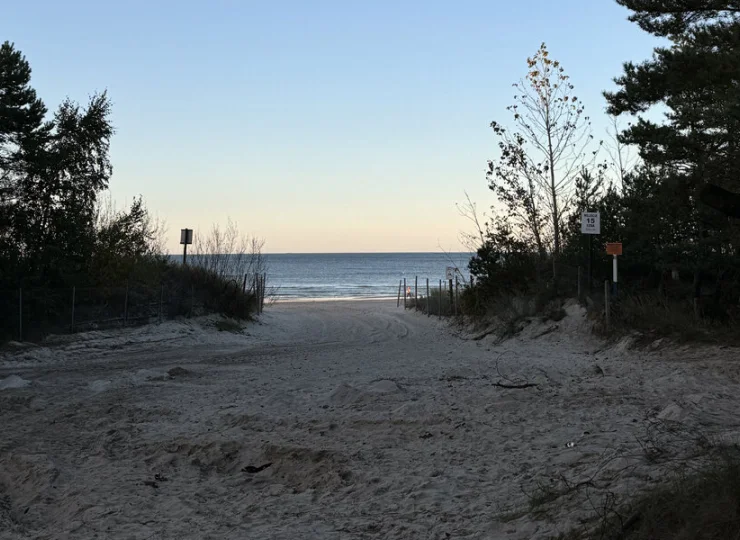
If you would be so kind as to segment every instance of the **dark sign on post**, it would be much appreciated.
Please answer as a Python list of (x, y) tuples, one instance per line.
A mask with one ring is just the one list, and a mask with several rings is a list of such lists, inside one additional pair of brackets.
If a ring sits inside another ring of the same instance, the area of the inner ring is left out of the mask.
[(180, 244), (184, 246), (183, 251), (183, 265), (187, 265), (187, 246), (193, 243), (193, 229), (181, 229), (181, 237)]

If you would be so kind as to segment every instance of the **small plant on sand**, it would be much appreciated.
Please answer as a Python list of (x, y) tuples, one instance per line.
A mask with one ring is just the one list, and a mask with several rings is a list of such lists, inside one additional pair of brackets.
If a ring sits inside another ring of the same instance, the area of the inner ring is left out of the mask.
[(243, 329), (242, 324), (232, 319), (219, 319), (214, 325), (217, 330), (224, 332), (241, 333)]

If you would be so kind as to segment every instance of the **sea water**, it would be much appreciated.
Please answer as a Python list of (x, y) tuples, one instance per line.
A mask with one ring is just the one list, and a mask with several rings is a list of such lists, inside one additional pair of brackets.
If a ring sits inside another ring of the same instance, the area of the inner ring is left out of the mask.
[(440, 279), (444, 280), (447, 267), (458, 268), (465, 280), (469, 278), (468, 263), (472, 255), (468, 253), (438, 253), (382, 253), (360, 254), (270, 254), (266, 256), (267, 264), (268, 286), (274, 287), (278, 297), (285, 299), (330, 298), (361, 298), (396, 297), (400, 283), (405, 277), (407, 286), (414, 287), (414, 281), (417, 276), (420, 290), (426, 288), (426, 278), (430, 279), (430, 286), (438, 286)]

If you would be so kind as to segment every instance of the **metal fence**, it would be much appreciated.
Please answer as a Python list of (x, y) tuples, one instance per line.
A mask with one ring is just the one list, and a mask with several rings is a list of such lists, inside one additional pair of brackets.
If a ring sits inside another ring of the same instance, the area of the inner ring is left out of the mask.
[(36, 341), (48, 335), (140, 325), (183, 316), (188, 317), (218, 312), (226, 306), (236, 311), (251, 301), (253, 312), (260, 313), (264, 305), (265, 285), (266, 279), (264, 275), (254, 276), (238, 276), (223, 281), (216, 300), (212, 293), (194, 285), (164, 284), (153, 286), (131, 285), (104, 287), (26, 288), (0, 290), (0, 340)]
[(435, 315), (439, 317), (456, 315), (462, 312), (460, 304), (460, 296), (463, 289), (466, 285), (461, 281), (460, 276), (456, 275), (455, 279), (435, 279), (414, 277), (413, 281), (403, 278), (399, 280), (397, 300), (397, 308), (403, 305), (404, 309), (413, 309), (417, 311), (422, 311), (429, 316)]

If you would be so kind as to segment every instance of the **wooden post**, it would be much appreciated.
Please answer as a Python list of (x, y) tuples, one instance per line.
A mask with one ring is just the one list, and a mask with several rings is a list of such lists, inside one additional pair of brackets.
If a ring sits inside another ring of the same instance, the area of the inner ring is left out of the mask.
[(439, 283), (439, 292), (438, 313), (438, 319), (441, 320), (442, 312), (442, 301), (444, 297), (442, 286), (442, 281), (440, 278)]
[(431, 317), (430, 308), (430, 293), (429, 282), (429, 278), (426, 278), (426, 307), (427, 315)]
[(577, 269), (577, 297), (581, 302), (582, 298), (582, 267), (579, 265)]
[(449, 288), (450, 309), (450, 314), (452, 314), (454, 307), (454, 297), (453, 284), (453, 280), (449, 278), (448, 282)]
[(246, 273), (244, 274), (243, 287), (243, 293), (246, 293), (247, 278), (248, 274)]
[(263, 273), (262, 278), (262, 282), (261, 309), (261, 314), (264, 310), (264, 306), (266, 294), (266, 273)]
[(259, 313), (262, 314), (264, 306), (265, 283), (264, 275), (260, 275), (259, 280)]
[(609, 281), (605, 280), (604, 284), (605, 304), (605, 315), (606, 331), (609, 332), (610, 330), (610, 304)]
[(162, 282), (160, 292), (159, 313), (159, 321), (161, 325), (163, 318), (163, 303), (164, 289), (164, 285)]
[(407, 287), (406, 278), (403, 278), (403, 285), (404, 305), (404, 309), (408, 308), (407, 307)]
[(124, 326), (128, 325), (127, 324), (128, 312), (128, 305), (129, 285), (127, 280), (126, 288), (124, 306)]
[(418, 309), (418, 276), (415, 276), (415, 284), (414, 295), (415, 303), (414, 308), (416, 312)]
[(19, 342), (23, 342), (23, 324), (22, 317), (23, 319), (22, 298), (22, 288), (19, 288)]
[(400, 300), (401, 294), (402, 280), (399, 280), (398, 296), (397, 301), (397, 308), (400, 307)]
[(255, 274), (255, 282), (254, 286), (256, 306), (256, 312), (258, 316), (261, 312), (261, 297), (260, 299), (261, 291), (261, 277), (259, 274)]
[(457, 275), (455, 276), (455, 280), (454, 301), (455, 299), (454, 306), (454, 313), (456, 317), (458, 314), (459, 292), (459, 283)]
[(72, 299), (71, 320), (71, 332), (74, 333), (75, 323), (75, 310), (76, 292), (76, 288), (77, 287), (73, 286), (72, 295)]

